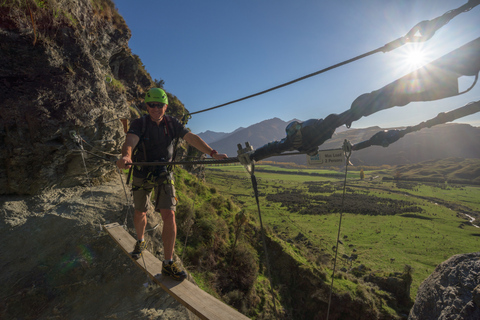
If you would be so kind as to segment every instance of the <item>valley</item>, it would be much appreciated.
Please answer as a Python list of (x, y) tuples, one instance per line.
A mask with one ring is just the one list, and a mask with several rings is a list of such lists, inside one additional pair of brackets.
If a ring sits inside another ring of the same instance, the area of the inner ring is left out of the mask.
[[(480, 190), (479, 186), (387, 180), (395, 175), (396, 170), (369, 170), (365, 172), (365, 179), (361, 180), (358, 171), (350, 171), (347, 177), (346, 192), (342, 207), (343, 189), (343, 177), (340, 171), (317, 170), (325, 175), (311, 176), (312, 169), (282, 169), (272, 166), (259, 164), (256, 169), (262, 217), (267, 231), (288, 243), (302, 254), (305, 260), (314, 265), (332, 267), (341, 212), (343, 217), (341, 226), (337, 268), (349, 272), (362, 265), (371, 273), (387, 274), (403, 271), (406, 265), (413, 267), (413, 280), (410, 293), (413, 300), (421, 282), (427, 278), (439, 263), (453, 255), (477, 251), (480, 243), (480, 230), (470, 223), (471, 217), (480, 219)], [(212, 167), (207, 169), (207, 182), (218, 189), (225, 196), (229, 195), (254, 221), (258, 215), (249, 175), (239, 166)], [(353, 253), (358, 257), (354, 260), (348, 259)]]

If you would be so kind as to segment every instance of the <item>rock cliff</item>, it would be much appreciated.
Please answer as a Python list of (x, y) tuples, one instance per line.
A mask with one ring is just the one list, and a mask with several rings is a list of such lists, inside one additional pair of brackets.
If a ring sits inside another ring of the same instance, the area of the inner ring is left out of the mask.
[[(72, 132), (83, 139), (82, 143), (107, 153), (118, 153), (119, 147), (123, 142), (123, 128), (119, 119), (129, 117), (129, 106), (138, 104), (145, 91), (154, 85), (137, 57), (133, 55), (128, 47), (130, 31), (110, 0), (6, 1), (0, 8), (0, 149), (0, 194), (36, 194), (48, 187), (68, 187), (85, 182), (85, 171), (78, 147), (72, 139)], [(101, 179), (113, 169), (111, 163), (92, 157), (87, 159), (90, 178)]]

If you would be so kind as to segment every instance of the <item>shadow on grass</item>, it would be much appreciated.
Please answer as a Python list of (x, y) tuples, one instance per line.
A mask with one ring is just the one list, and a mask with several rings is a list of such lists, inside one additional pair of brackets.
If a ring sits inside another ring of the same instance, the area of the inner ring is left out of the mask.
[(405, 217), (412, 218), (416, 218), (426, 220), (434, 220), (431, 218), (416, 214), (403, 214), (400, 216)]

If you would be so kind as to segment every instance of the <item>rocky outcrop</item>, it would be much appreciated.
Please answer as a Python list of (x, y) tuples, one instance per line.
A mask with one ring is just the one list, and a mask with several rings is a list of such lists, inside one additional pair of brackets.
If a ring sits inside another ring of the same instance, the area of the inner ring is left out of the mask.
[(480, 252), (456, 255), (447, 260), (439, 265), (431, 275), (423, 282), (418, 291), (415, 303), (409, 315), (409, 320), (444, 320), (448, 319), (465, 320), (480, 320)]
[[(43, 189), (55, 186), (68, 187), (85, 183), (86, 177), (82, 159), (79, 152), (79, 142), (88, 150), (95, 150), (108, 158), (107, 153), (117, 153), (123, 141), (124, 133), (120, 118), (129, 118), (129, 105), (138, 103), (146, 90), (154, 84), (136, 55), (132, 55), (128, 46), (130, 31), (110, 0), (28, 1), (17, 2), (7, 1), (0, 8), (0, 149), (0, 194), (37, 194)], [(111, 162), (89, 156), (87, 160), (87, 170), (91, 179), (102, 179), (114, 168)], [(75, 141), (72, 137), (73, 131), (81, 140)]]

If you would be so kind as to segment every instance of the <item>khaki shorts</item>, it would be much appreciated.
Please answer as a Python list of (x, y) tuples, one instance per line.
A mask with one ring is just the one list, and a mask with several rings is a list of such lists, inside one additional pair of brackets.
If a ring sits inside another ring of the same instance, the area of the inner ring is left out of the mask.
[(162, 209), (169, 209), (175, 211), (177, 203), (176, 195), (173, 180), (164, 180), (158, 185), (152, 183), (142, 178), (133, 177), (132, 188), (135, 210), (143, 212), (147, 211), (152, 202), (151, 200), (152, 190), (154, 190), (154, 195), (155, 211), (159, 212)]

